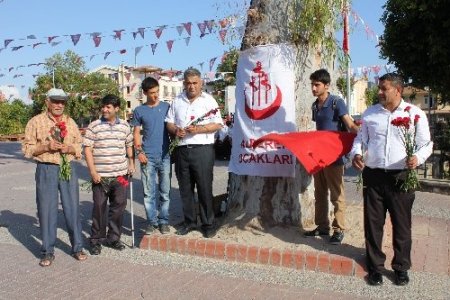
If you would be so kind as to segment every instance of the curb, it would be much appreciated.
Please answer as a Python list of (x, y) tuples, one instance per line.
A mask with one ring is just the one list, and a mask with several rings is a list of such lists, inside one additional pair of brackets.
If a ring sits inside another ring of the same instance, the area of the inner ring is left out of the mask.
[(337, 275), (363, 277), (367, 274), (364, 263), (345, 257), (324, 252), (308, 251), (271, 248), (245, 245), (233, 243), (227, 243), (220, 240), (197, 238), (190, 238), (174, 235), (163, 235), (157, 233), (150, 235), (144, 235), (140, 243), (139, 248), (145, 250), (151, 250), (203, 257), (223, 260), (231, 262), (252, 263), (264, 265), (269, 265), (294, 269), (302, 271), (312, 271), (328, 273)]

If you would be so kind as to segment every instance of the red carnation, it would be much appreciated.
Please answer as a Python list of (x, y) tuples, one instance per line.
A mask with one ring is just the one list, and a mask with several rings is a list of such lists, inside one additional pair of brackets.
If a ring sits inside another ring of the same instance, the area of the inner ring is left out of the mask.
[(409, 112), (411, 108), (411, 106), (406, 106), (408, 107), (405, 107), (404, 111), (407, 112)]
[(415, 115), (414, 120), (414, 124), (415, 126), (418, 122), (420, 118), (420, 116), (419, 115)]

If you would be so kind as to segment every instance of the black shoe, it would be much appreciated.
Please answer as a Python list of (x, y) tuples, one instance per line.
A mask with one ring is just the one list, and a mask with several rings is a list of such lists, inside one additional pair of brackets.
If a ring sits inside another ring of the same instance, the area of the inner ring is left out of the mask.
[(209, 227), (203, 227), (202, 229), (204, 238), (212, 238), (216, 235), (217, 231), (217, 228), (214, 226), (207, 226)]
[(158, 227), (159, 226), (150, 224), (146, 227), (145, 231), (145, 235), (149, 235), (154, 233), (158, 228)]
[(89, 250), (90, 254), (93, 255), (99, 255), (101, 254), (101, 250), (102, 248), (100, 244), (95, 244), (94, 246), (93, 244)]
[(304, 234), (305, 237), (325, 236), (329, 236), (329, 230), (320, 229), (319, 227), (318, 227), (313, 230), (309, 231), (305, 231)]
[(408, 272), (406, 271), (396, 271), (396, 270), (394, 271), (395, 275), (395, 284), (399, 286), (404, 286), (408, 284), (409, 283), (409, 279)]
[(176, 234), (179, 235), (184, 235), (188, 234), (188, 233), (196, 228), (196, 226), (192, 224), (182, 223), (178, 229), (177, 228)]
[(117, 241), (107, 242), (106, 241), (105, 246), (111, 248), (115, 250), (121, 251), (125, 249), (125, 247), (118, 239)]
[(335, 245), (340, 245), (344, 237), (344, 232), (340, 231), (334, 231), (334, 232), (331, 238), (330, 239), (330, 244)]
[(369, 272), (367, 279), (368, 284), (374, 286), (378, 286), (382, 285), (383, 281), (383, 279), (381, 273), (377, 272)]
[(170, 229), (168, 224), (160, 224), (159, 226), (159, 230), (161, 233), (162, 234), (166, 234), (170, 233)]

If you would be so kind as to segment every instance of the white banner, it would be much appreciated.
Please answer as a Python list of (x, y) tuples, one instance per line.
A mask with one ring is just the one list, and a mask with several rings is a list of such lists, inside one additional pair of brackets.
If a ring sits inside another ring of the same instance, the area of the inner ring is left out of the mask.
[(232, 153), (229, 166), (229, 171), (239, 175), (246, 175), (272, 177), (294, 177), (296, 158), (292, 153), (281, 145), (274, 142), (266, 142), (255, 149), (252, 148), (253, 141), (269, 133), (279, 133), (296, 131), (295, 104), (295, 76), (294, 72), (295, 60), (295, 50), (290, 46), (283, 44), (279, 45), (267, 45), (255, 47), (240, 53), (237, 70), (236, 91), (236, 105), (232, 135)]

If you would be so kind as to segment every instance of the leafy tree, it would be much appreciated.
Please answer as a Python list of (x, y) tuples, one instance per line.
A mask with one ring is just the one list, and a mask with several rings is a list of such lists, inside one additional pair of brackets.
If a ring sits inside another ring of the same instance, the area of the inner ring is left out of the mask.
[[(98, 101), (107, 94), (114, 94), (120, 97), (118, 88), (115, 81), (98, 73), (88, 73), (82, 58), (72, 51), (68, 50), (63, 54), (58, 53), (54, 55), (46, 60), (46, 74), (39, 76), (36, 80), (36, 86), (31, 91), (34, 100), (33, 107), (33, 114), (39, 114), (45, 107), (44, 102), (46, 98), (46, 92), (53, 87), (53, 81), (56, 88), (62, 88), (65, 92), (69, 94), (69, 100), (65, 111), (80, 124), (79, 125), (83, 126), (99, 116), (99, 106)], [(122, 98), (121, 108), (125, 110), (126, 102)]]
[(374, 87), (368, 88), (366, 89), (365, 94), (365, 99), (366, 99), (365, 103), (367, 107), (368, 107), (377, 103), (378, 103), (378, 87), (376, 86), (372, 86)]
[(5, 102), (0, 103), (0, 134), (12, 134), (23, 133), (25, 128), (26, 124), (30, 118), (32, 113), (32, 105), (26, 105), (23, 101), (19, 99), (14, 99), (11, 103)]
[(421, 88), (428, 86), (436, 93), (442, 94), (441, 100), (448, 103), (450, 94), (450, 21), (448, 17), (448, 9), (449, 1), (443, 0), (426, 1), (420, 0), (387, 0), (384, 13), (381, 19), (385, 27), (381, 45), (381, 56), (388, 59), (390, 63), (393, 63), (404, 77), (412, 80), (411, 84)]

